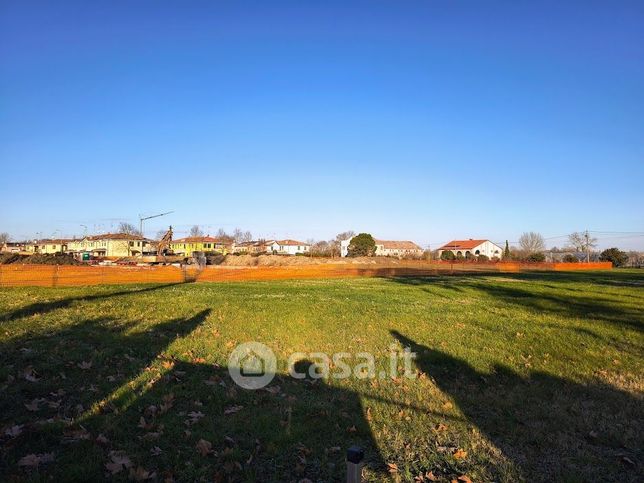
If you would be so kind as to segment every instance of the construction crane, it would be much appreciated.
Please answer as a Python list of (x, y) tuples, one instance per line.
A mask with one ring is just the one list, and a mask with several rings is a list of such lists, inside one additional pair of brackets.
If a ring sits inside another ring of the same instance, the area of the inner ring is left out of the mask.
[(143, 217), (145, 216), (139, 215), (140, 227), (140, 233), (142, 237), (143, 235), (143, 221), (146, 220), (163, 216), (173, 213), (175, 212), (173, 211), (169, 211), (171, 212), (167, 212), (159, 214)]

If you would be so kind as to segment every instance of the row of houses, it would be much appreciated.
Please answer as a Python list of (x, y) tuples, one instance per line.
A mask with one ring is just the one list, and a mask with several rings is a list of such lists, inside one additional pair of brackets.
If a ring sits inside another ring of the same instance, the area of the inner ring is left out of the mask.
[[(80, 258), (107, 258), (130, 257), (157, 253), (157, 242), (135, 234), (117, 233), (96, 234), (77, 239), (46, 239), (23, 243), (5, 243), (1, 250), (7, 252), (36, 254), (72, 253)], [(277, 240), (260, 240), (235, 243), (227, 239), (204, 236), (175, 239), (168, 244), (173, 253), (190, 257), (196, 252), (209, 253), (209, 252), (245, 254), (261, 254), (304, 255), (310, 252), (312, 246), (308, 243), (291, 239)], [(452, 252), (455, 257), (476, 257), (483, 255), (491, 259), (502, 258), (503, 249), (489, 240), (471, 239), (467, 240), (454, 240), (438, 248), (438, 257), (447, 251)], [(376, 240), (375, 256), (404, 257), (420, 257), (423, 253), (423, 249), (412, 241)], [(340, 242), (341, 257), (347, 257), (351, 239)]]
[[(80, 258), (108, 258), (131, 257), (156, 254), (157, 250), (157, 242), (135, 234), (117, 233), (98, 234), (77, 239), (50, 239), (36, 240), (24, 243), (5, 243), (1, 250), (5, 252), (34, 254), (39, 253), (47, 254), (66, 253), (76, 255)], [(169, 244), (170, 249), (174, 254), (190, 257), (196, 252), (217, 252), (222, 254), (235, 253), (246, 253), (257, 254), (261, 253), (291, 255), (305, 254), (309, 253), (311, 246), (307, 243), (291, 239), (281, 240), (264, 240), (236, 243), (229, 240), (205, 236), (189, 237), (172, 240)]]

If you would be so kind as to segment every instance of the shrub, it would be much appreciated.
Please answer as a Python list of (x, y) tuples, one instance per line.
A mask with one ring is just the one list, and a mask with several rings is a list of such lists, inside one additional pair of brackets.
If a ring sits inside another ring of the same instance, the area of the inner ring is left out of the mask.
[(456, 260), (461, 261), (465, 259), (465, 258), (462, 253), (458, 252), (456, 256)]
[(375, 241), (371, 235), (367, 233), (360, 233), (351, 239), (348, 249), (348, 254), (350, 257), (367, 256), (373, 256), (375, 252), (376, 248)]
[(440, 259), (446, 261), (451, 261), (455, 259), (455, 256), (453, 252), (451, 251), (443, 251), (441, 254)]
[(527, 262), (544, 262), (545, 260), (545, 256), (543, 253), (539, 252), (534, 252), (536, 253), (531, 253), (526, 259)]
[(627, 253), (624, 252), (615, 247), (604, 250), (600, 255), (599, 260), (602, 261), (611, 261), (614, 267), (619, 267), (623, 266), (627, 263), (629, 258)]
[(483, 254), (479, 254), (481, 255), (478, 255), (477, 260), (480, 262), (485, 262), (489, 261), (489, 257)]
[(563, 258), (563, 262), (568, 263), (578, 263), (578, 258), (571, 254), (566, 254)]

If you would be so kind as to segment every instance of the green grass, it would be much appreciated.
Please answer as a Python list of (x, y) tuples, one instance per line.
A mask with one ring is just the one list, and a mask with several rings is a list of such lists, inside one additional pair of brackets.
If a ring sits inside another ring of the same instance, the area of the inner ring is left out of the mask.
[[(474, 481), (641, 481), (643, 476), (644, 302), (644, 272), (622, 270), (610, 272), (435, 277), (423, 279), (358, 279), (45, 289), (25, 288), (0, 289), (0, 480), (94, 481), (105, 479), (115, 450), (132, 462), (132, 478), (155, 472), (154, 478), (182, 481), (341, 481), (344, 477), (344, 453), (351, 444), (362, 444), (367, 454), (366, 479), (411, 481), (430, 472), (442, 482), (466, 475)], [(417, 354), (415, 379), (295, 380), (286, 375), (286, 361), (291, 352), (371, 352), (380, 370), (386, 368), (391, 345), (412, 347)], [(278, 374), (269, 391), (247, 391), (233, 385), (226, 370), (228, 355), (237, 343), (253, 340), (268, 344), (278, 356)], [(23, 456), (53, 453), (53, 461), (36, 466), (18, 466)], [(203, 456), (195, 447), (200, 438), (212, 443), (212, 453)], [(109, 478), (128, 480), (130, 470), (124, 469)]]

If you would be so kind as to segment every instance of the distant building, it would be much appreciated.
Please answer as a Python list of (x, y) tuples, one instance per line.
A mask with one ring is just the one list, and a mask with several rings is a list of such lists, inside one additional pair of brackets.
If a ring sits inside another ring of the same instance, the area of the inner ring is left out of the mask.
[(25, 243), (19, 242), (6, 242), (0, 247), (0, 251), (7, 253), (17, 253), (24, 252), (26, 248), (25, 247)]
[(139, 235), (120, 233), (107, 233), (105, 234), (87, 236), (82, 239), (74, 240), (70, 240), (67, 244), (67, 251), (77, 254), (88, 253), (95, 257), (102, 257), (113, 258), (137, 256), (147, 253), (152, 253), (154, 249), (151, 241)]
[(206, 236), (199, 237), (189, 237), (173, 240), (170, 243), (170, 247), (175, 254), (182, 254), (186, 256), (191, 256), (193, 252), (216, 252), (226, 254), (232, 250), (232, 243), (227, 240)]
[(290, 239), (284, 240), (278, 240), (266, 243), (266, 250), (268, 253), (292, 255), (303, 254), (307, 254), (310, 250), (310, 244), (303, 242)]
[(443, 252), (451, 251), (457, 258), (461, 256), (465, 258), (484, 255), (491, 259), (494, 258), (502, 259), (503, 250), (500, 246), (488, 240), (478, 240), (470, 239), (468, 240), (453, 240), (438, 249), (438, 255), (440, 258)]
[(235, 243), (232, 248), (233, 253), (242, 254), (257, 254), (266, 253), (268, 250), (268, 246), (275, 242), (272, 240), (259, 240), (255, 241), (250, 241)]
[(44, 239), (40, 240), (35, 240), (31, 242), (27, 242), (24, 246), (24, 251), (35, 254), (40, 253), (46, 254), (65, 253), (68, 249), (68, 243), (73, 240), (66, 239)]
[[(376, 246), (375, 256), (382, 256), (397, 257), (399, 258), (409, 256), (421, 256), (423, 252), (422, 248), (413, 242), (409, 241), (404, 241), (384, 240), (374, 239)], [(348, 248), (353, 237), (346, 240), (340, 241), (341, 257), (348, 257)]]

